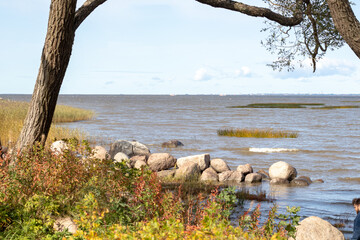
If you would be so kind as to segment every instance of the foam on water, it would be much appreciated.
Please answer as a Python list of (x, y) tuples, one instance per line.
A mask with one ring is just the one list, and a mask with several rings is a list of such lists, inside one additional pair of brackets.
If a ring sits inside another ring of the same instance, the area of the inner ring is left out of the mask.
[(299, 149), (295, 149), (281, 148), (249, 148), (250, 153), (251, 152), (268, 153), (273, 153), (277, 152), (275, 153), (282, 152), (295, 152), (299, 151)]

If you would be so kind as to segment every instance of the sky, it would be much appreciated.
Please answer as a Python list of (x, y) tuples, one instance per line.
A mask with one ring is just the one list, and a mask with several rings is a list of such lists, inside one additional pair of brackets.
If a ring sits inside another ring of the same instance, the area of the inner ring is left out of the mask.
[[(307, 63), (303, 69), (299, 67), (293, 72), (276, 72), (266, 65), (277, 59), (259, 43), (268, 36), (259, 30), (265, 27), (263, 18), (255, 18), (227, 10), (214, 8), (199, 3), (194, 0), (108, 0), (91, 14), (77, 30), (72, 55), (61, 90), (60, 94), (277, 94), (360, 94), (360, 61), (347, 45), (340, 49), (329, 53), (318, 64), (316, 74), (312, 73), (312, 67)], [(46, 32), (50, 0), (0, 0), (0, 94), (32, 94), (40, 62), (40, 58)], [(353, 7), (356, 14), (360, 19), (359, 4)], [(247, 0), (253, 4), (262, 4), (261, 0)], [(85, 1), (79, 1), (79, 6)]]

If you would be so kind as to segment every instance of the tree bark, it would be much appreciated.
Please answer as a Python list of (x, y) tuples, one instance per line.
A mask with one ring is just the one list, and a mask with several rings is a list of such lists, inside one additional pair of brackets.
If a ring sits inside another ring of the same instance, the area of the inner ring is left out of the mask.
[(357, 56), (360, 59), (360, 24), (354, 13), (348, 0), (327, 0), (328, 4), (334, 24), (336, 28), (346, 42)]
[(75, 26), (74, 24), (76, 5), (77, 0), (52, 0), (51, 3), (48, 24), (47, 33), (42, 53), (41, 62), (28, 113), (25, 120), (24, 125), (17, 143), (17, 147), (18, 151), (29, 145), (32, 145), (36, 142), (45, 141), (49, 131), (55, 109), (58, 96), (60, 89), (70, 58), (75, 35)]
[(75, 31), (86, 18), (90, 15), (93, 10), (107, 0), (87, 0), (76, 12), (76, 6), (77, 0), (51, 0), (47, 33), (42, 53), (40, 66), (30, 105), (24, 124), (17, 143), (17, 149), (20, 153), (26, 146), (31, 146), (37, 142), (45, 143), (49, 132), (57, 101), (60, 90), (70, 58), (75, 36)]
[(284, 26), (294, 26), (300, 24), (303, 20), (303, 12), (301, 11), (301, 7), (303, 3), (303, 0), (296, 0), (295, 4), (296, 8), (292, 17), (287, 17), (280, 14), (274, 12), (267, 8), (258, 7), (245, 4), (240, 2), (229, 0), (195, 0), (198, 2), (218, 8), (222, 8), (242, 13), (250, 16), (257, 17), (264, 17), (272, 21), (274, 21)]

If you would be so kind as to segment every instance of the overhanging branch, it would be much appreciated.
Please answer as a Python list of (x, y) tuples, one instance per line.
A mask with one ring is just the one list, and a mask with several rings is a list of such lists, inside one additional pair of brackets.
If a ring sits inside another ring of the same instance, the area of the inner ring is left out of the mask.
[(107, 1), (105, 0), (88, 0), (76, 11), (75, 16), (75, 29), (77, 29), (84, 20), (100, 5)]
[(230, 10), (239, 12), (250, 16), (257, 17), (264, 17), (272, 21), (274, 21), (284, 26), (294, 26), (300, 24), (303, 20), (303, 13), (301, 9), (302, 3), (303, 5), (303, 0), (296, 0), (296, 8), (292, 17), (287, 17), (277, 13), (267, 8), (258, 7), (249, 5), (243, 3), (230, 0), (195, 0), (198, 2), (218, 8), (222, 8)]

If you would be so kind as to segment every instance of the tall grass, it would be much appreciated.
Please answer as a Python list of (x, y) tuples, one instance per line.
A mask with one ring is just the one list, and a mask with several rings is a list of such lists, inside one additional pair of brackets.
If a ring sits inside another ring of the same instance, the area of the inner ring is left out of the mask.
[[(4, 145), (10, 145), (14, 143), (17, 139), (19, 135), (23, 125), (29, 106), (29, 102), (22, 102), (6, 100), (0, 100), (0, 139)], [(71, 122), (90, 119), (94, 116), (94, 112), (87, 110), (62, 105), (58, 105), (56, 108), (53, 120), (53, 123), (60, 123)], [(73, 137), (77, 137), (78, 139), (82, 139), (86, 138), (85, 133), (80, 130), (76, 129), (70, 129), (62, 127), (57, 126), (53, 126), (50, 131), (48, 139), (52, 139), (57, 138), (57, 139)]]
[(244, 137), (251, 138), (249, 137), (256, 138), (296, 138), (298, 137), (298, 133), (294, 132), (275, 130), (269, 129), (221, 129), (216, 132), (219, 136), (240, 137)]

